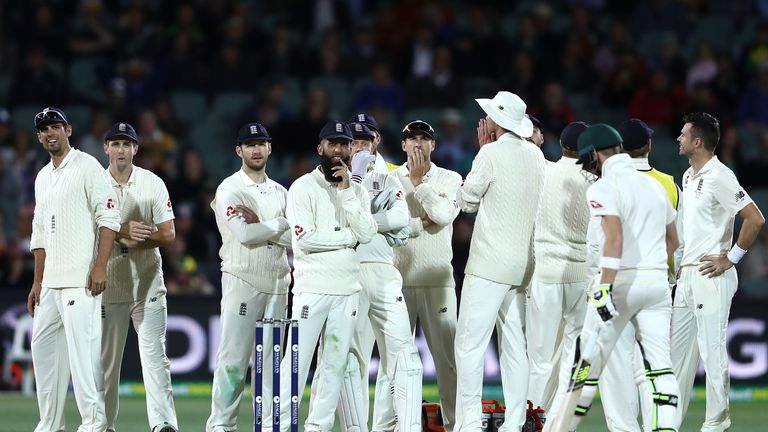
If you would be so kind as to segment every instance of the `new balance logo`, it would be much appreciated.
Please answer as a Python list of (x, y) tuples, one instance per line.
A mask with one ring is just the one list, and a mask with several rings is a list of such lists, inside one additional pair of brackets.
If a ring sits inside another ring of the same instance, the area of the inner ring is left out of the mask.
[(439, 309), (439, 313), (446, 313), (448, 309), (447, 307), (443, 307)]
[(247, 304), (245, 303), (241, 303), (239, 309), (239, 315), (242, 316), (246, 316), (247, 312)]
[(101, 318), (104, 319), (106, 318), (106, 314), (105, 307), (103, 304), (101, 307)]
[(151, 299), (150, 297), (150, 302), (155, 302), (157, 301), (157, 297), (152, 297)]
[(309, 311), (309, 307), (308, 305), (304, 305), (302, 308), (301, 315), (301, 319), (308, 319)]
[(356, 310), (352, 312), (352, 316), (355, 317), (357, 315), (357, 311)]
[(75, 301), (74, 300), (70, 300), (67, 304), (69, 305), (67, 306), (70, 306), (74, 305)]
[(396, 298), (396, 302), (400, 302), (403, 301), (403, 297), (401, 296), (397, 296)]

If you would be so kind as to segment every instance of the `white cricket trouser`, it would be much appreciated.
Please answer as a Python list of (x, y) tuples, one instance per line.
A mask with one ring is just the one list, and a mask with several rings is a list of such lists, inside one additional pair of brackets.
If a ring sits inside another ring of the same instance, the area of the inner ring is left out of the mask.
[(40, 420), (34, 432), (53, 432), (64, 431), (64, 409), (71, 370), (74, 393), (81, 420), (77, 432), (102, 432), (107, 428), (104, 404), (104, 377), (100, 360), (102, 324), (101, 315), (101, 296), (93, 296), (86, 288), (64, 288), (58, 289), (42, 288), (40, 302), (35, 309), (31, 346), (40, 415)]
[[(251, 285), (239, 278), (228, 273), (222, 273), (222, 292), (220, 326), (220, 340), (212, 388), (212, 397), (211, 414), (206, 423), (206, 432), (213, 432), (236, 430), (240, 402), (244, 389), (246, 374), (254, 345), (256, 321), (266, 318), (284, 319), (287, 302), (287, 294), (272, 294), (259, 292)], [(270, 355), (264, 355), (263, 389), (265, 393), (272, 390), (272, 376), (270, 372), (271, 359)], [(264, 347), (272, 347), (272, 330), (269, 326), (264, 329)], [(270, 392), (268, 397), (263, 398), (263, 412), (267, 414), (272, 408), (272, 400)]]
[(696, 266), (687, 266), (682, 268), (674, 302), (672, 321), (672, 355), (675, 373), (679, 374), (682, 408), (682, 417), (686, 414), (700, 355), (703, 361), (706, 377), (706, 415), (701, 431), (706, 432), (727, 430), (731, 423), (729, 409), (729, 393), (730, 383), (728, 367), (728, 356), (726, 348), (726, 332), (732, 299), (737, 289), (738, 280), (735, 268), (731, 268), (718, 277), (709, 278), (700, 274)]
[[(637, 419), (640, 411), (638, 385), (647, 385), (645, 381), (645, 370), (633, 325), (626, 325), (620, 334), (608, 358), (607, 362), (598, 382), (598, 386), (608, 429), (612, 432), (641, 432)], [(647, 397), (652, 397), (648, 392)], [(652, 404), (652, 399), (647, 402)]]
[(547, 283), (533, 279), (528, 290), (525, 315), (525, 330), (529, 368), (528, 392), (527, 399), (548, 411), (557, 389), (561, 358), (571, 359), (575, 340), (582, 328), (586, 306), (586, 282), (562, 283)]
[(170, 363), (166, 353), (167, 305), (165, 294), (161, 294), (138, 302), (124, 303), (102, 303), (102, 347), (101, 356), (105, 377), (105, 408), (107, 419), (107, 431), (115, 431), (119, 407), (119, 379), (128, 328), (131, 321), (137, 334), (143, 381), (145, 388), (148, 420), (150, 429), (166, 422), (178, 430), (178, 425), (173, 398), (170, 371)]
[[(320, 341), (317, 363), (311, 389), (308, 414), (303, 430), (307, 432), (329, 432), (333, 429), (334, 416), (339, 400), (348, 358), (352, 335), (357, 324), (358, 315), (359, 294), (345, 295), (333, 295), (301, 292), (294, 295), (291, 318), (299, 321), (298, 384), (300, 403), (315, 349)], [(290, 403), (291, 357), (287, 352), (282, 360), (280, 370), (280, 431), (287, 432), (290, 427)], [(264, 410), (264, 431), (272, 431), (272, 412)], [(292, 339), (289, 335), (288, 346), (292, 344)]]
[[(402, 290), (402, 278), (397, 269), (391, 264), (365, 262), (360, 264), (360, 278), (362, 289), (360, 294), (357, 325), (349, 350), (359, 359), (362, 376), (362, 388), (365, 393), (365, 418), (368, 419), (368, 369), (374, 340), (377, 344), (381, 361), (380, 367), (384, 372), (388, 382), (393, 382), (398, 353), (410, 351), (414, 345), (413, 336), (409, 323), (409, 317)], [(394, 407), (391, 393), (388, 387), (377, 393), (384, 397), (375, 400), (373, 431), (393, 430), (395, 426)], [(374, 337), (369, 339), (368, 327)]]
[[(404, 287), (402, 291), (404, 295), (409, 317), (411, 333), (415, 332), (417, 321), (421, 326), (429, 349), (434, 361), (444, 423), (446, 432), (453, 432), (456, 421), (456, 410), (457, 372), (456, 363), (454, 355), (454, 343), (457, 325), (457, 302), (455, 286), (439, 287)], [(384, 391), (389, 388), (389, 382), (383, 383), (380, 375), (377, 379), (376, 389)], [(385, 424), (387, 420), (374, 419), (374, 424), (380, 421)], [(380, 399), (377, 393), (376, 400)]]
[[(582, 396), (586, 395), (591, 381), (593, 388), (590, 393), (593, 397), (596, 390), (595, 385), (602, 373), (610, 354), (626, 325), (631, 322), (635, 330), (649, 368), (654, 371), (667, 371), (671, 370), (669, 326), (671, 315), (671, 302), (666, 273), (662, 270), (623, 270), (618, 273), (613, 286), (612, 298), (619, 315), (606, 323), (601, 319), (596, 309), (592, 304), (588, 304), (584, 325), (580, 338), (580, 350), (583, 355), (587, 343), (595, 332), (599, 332), (595, 348), (588, 360), (591, 366)], [(567, 382), (559, 387), (544, 430), (549, 431), (549, 427), (555, 423), (557, 416), (563, 415), (561, 408), (569, 386)], [(658, 393), (675, 397), (679, 394), (677, 382), (673, 374), (667, 373), (656, 378)], [(672, 410), (678, 412), (673, 416), (660, 416), (669, 423), (645, 425), (651, 429), (662, 428), (678, 429), (680, 422), (679, 410), (673, 406), (660, 404), (656, 409)], [(592, 401), (590, 397), (588, 401), (581, 399), (579, 403), (587, 410)], [(566, 371), (570, 375), (574, 360), (572, 357)], [(634, 374), (622, 378), (634, 382)]]
[(499, 350), (503, 392), (506, 405), (505, 419), (501, 431), (519, 431), (525, 420), (525, 413), (528, 378), (528, 361), (525, 350), (524, 320), (525, 306), (525, 296), (524, 287), (499, 283), (468, 274), (464, 278), (456, 338), (455, 351), (458, 374), (458, 395), (456, 409), (456, 422), (455, 431), (481, 431), (481, 406), (484, 369), (484, 356), (498, 316), (502, 319), (501, 337)]

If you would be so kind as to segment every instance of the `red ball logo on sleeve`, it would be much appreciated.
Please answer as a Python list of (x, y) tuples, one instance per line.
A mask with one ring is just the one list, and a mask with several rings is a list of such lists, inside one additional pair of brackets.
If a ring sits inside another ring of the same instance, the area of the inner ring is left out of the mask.
[(300, 236), (304, 231), (304, 230), (301, 226), (297, 225), (295, 225), (294, 230), (294, 232), (296, 236)]
[(227, 207), (226, 212), (226, 216), (229, 217), (230, 217), (235, 214), (235, 210), (234, 207), (230, 205), (230, 206)]
[(169, 198), (167, 202), (167, 206), (170, 210), (172, 207), (171, 201)]
[(106, 203), (106, 207), (109, 209), (113, 209), (115, 206), (113, 201), (112, 198), (108, 198)]
[(603, 205), (598, 202), (595, 200), (590, 200), (589, 203), (592, 208), (596, 209), (603, 208)]

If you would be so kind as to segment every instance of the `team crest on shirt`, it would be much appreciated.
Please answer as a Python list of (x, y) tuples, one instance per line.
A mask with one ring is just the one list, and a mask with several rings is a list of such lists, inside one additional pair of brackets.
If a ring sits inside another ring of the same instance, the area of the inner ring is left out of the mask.
[(697, 185), (695, 193), (697, 198), (699, 198), (700, 197), (702, 193), (703, 183), (704, 178), (702, 176), (699, 181)]
[(597, 201), (595, 200), (589, 200), (589, 202), (590, 206), (594, 209), (598, 209), (603, 208), (603, 205)]

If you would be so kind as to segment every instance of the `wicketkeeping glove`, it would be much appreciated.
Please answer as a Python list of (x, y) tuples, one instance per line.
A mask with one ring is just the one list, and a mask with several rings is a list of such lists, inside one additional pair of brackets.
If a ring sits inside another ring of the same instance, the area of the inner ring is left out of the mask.
[(354, 154), (351, 160), (351, 178), (354, 182), (361, 183), (362, 179), (366, 176), (370, 163), (375, 161), (375, 156), (368, 151), (361, 151)]
[(600, 316), (603, 321), (608, 321), (618, 316), (618, 313), (612, 299), (612, 285), (603, 283), (593, 287), (589, 297), (590, 302), (595, 306)]
[(388, 188), (381, 191), (371, 202), (371, 213), (374, 214), (390, 209), (394, 203), (396, 198), (395, 196), (395, 192), (393, 188)]
[(410, 233), (410, 228), (407, 226), (396, 232), (388, 232), (382, 233), (388, 244), (393, 247), (399, 247), (404, 246), (407, 244)]

